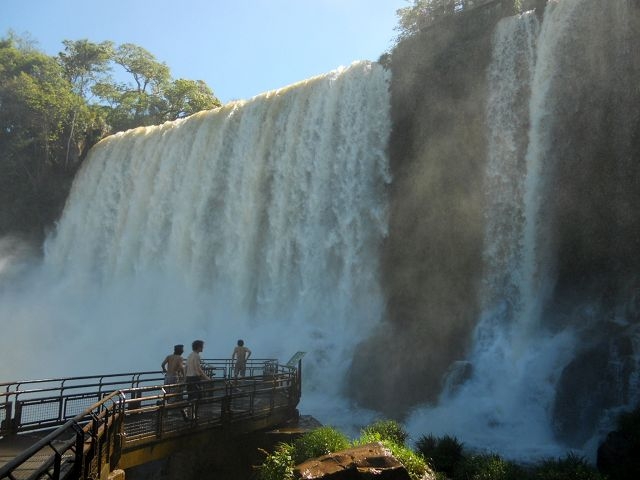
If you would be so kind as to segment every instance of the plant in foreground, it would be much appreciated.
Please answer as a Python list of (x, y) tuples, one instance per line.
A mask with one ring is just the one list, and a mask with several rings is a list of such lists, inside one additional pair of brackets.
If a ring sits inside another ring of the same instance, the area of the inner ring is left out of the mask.
[(434, 470), (445, 473), (448, 477), (452, 477), (456, 467), (463, 459), (463, 444), (453, 437), (447, 435), (443, 437), (437, 438), (432, 435), (427, 436), (422, 436), (416, 443), (416, 448), (428, 461)]
[(393, 420), (379, 420), (361, 430), (362, 437), (378, 433), (381, 440), (389, 440), (399, 445), (404, 445), (408, 434), (400, 424)]
[(522, 480), (528, 477), (526, 472), (520, 467), (511, 462), (505, 460), (496, 454), (483, 454), (466, 457), (456, 466), (453, 477), (454, 480)]
[(294, 449), (292, 445), (284, 443), (280, 443), (272, 454), (268, 454), (264, 462), (258, 472), (258, 478), (261, 480), (288, 480), (293, 479), (293, 469), (295, 464), (293, 459)]
[(540, 465), (535, 468), (533, 475), (534, 480), (603, 480), (605, 477), (587, 463), (585, 459), (577, 455), (571, 453), (563, 458), (543, 461)]
[(294, 442), (293, 457), (295, 464), (300, 463), (308, 459), (325, 455), (337, 451), (349, 448), (350, 444), (348, 438), (342, 433), (332, 427), (324, 426), (305, 434)]

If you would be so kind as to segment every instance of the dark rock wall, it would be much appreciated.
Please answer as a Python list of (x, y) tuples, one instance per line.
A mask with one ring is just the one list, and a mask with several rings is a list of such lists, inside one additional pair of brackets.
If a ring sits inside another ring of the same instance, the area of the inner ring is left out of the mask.
[(477, 295), (482, 268), (483, 202), (482, 188), (486, 157), (485, 109), (487, 92), (486, 69), (491, 57), (491, 36), (500, 12), (488, 10), (480, 15), (461, 15), (432, 27), (422, 33), (399, 44), (392, 54), (392, 114), (393, 126), (390, 143), (390, 158), (393, 180), (390, 193), (391, 203), (389, 235), (384, 246), (382, 279), (387, 296), (388, 321), (372, 339), (359, 347), (353, 363), (351, 387), (355, 398), (362, 403), (397, 416), (409, 406), (434, 399), (440, 389), (443, 374), (451, 362), (462, 358), (468, 345), (470, 332), (478, 314)]
[[(483, 185), (487, 147), (485, 112), (487, 99), (486, 71), (491, 57), (491, 39), (496, 23), (506, 12), (498, 5), (452, 18), (400, 43), (391, 54), (393, 127), (389, 149), (392, 172), (390, 226), (383, 253), (383, 280), (387, 303), (387, 321), (371, 339), (359, 345), (351, 368), (351, 396), (362, 404), (399, 417), (412, 406), (437, 399), (447, 367), (465, 356), (479, 311), (484, 225)], [(555, 331), (573, 329), (579, 336), (578, 346), (563, 371), (557, 372), (557, 393), (551, 414), (558, 439), (581, 446), (597, 429), (608, 408), (632, 404), (639, 395), (633, 382), (638, 370), (640, 327), (640, 105), (640, 0), (625, 2), (583, 2), (574, 24), (559, 54), (552, 95), (558, 100), (551, 110), (551, 146), (545, 162), (544, 198), (538, 236), (551, 261), (551, 293), (543, 310), (541, 327)]]
[(640, 128), (640, 55), (635, 51), (640, 42), (640, 2), (628, 2), (629, 8), (622, 16), (617, 10), (624, 2), (611, 5), (593, 2), (588, 5), (589, 11), (575, 27), (577, 32), (589, 32), (576, 38), (573, 53), (565, 56), (560, 68), (566, 80), (559, 85), (557, 95), (563, 103), (554, 118), (554, 144), (550, 160), (554, 167), (548, 198), (549, 224), (557, 266), (555, 289), (546, 310), (546, 317), (554, 328), (561, 329), (570, 326), (581, 332), (580, 344), (575, 356), (561, 374), (553, 413), (555, 430), (559, 438), (573, 445), (580, 445), (592, 435), (605, 409), (633, 404), (638, 398), (634, 377), (637, 373), (638, 346), (636, 338), (640, 338)]

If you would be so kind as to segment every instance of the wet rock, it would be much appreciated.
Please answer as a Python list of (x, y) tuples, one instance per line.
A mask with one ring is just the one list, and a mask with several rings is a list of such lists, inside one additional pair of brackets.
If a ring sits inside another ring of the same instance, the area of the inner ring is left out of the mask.
[(613, 479), (620, 480), (637, 480), (640, 476), (640, 441), (637, 430), (631, 431), (613, 431), (608, 434), (604, 442), (601, 443), (597, 452), (597, 466), (598, 470)]
[[(341, 451), (306, 461), (295, 467), (294, 474), (295, 478), (305, 479), (348, 480), (374, 479), (379, 480), (409, 480), (410, 476), (405, 467), (380, 443), (372, 443)], [(423, 480), (428, 480), (436, 477), (426, 474)]]

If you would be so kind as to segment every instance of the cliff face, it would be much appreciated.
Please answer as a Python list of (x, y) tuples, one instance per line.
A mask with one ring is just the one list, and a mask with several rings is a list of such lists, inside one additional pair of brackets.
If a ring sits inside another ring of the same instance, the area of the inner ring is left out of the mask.
[(463, 357), (469, 343), (471, 330), (478, 315), (477, 297), (482, 267), (483, 207), (483, 174), (486, 163), (485, 113), (487, 97), (486, 71), (491, 55), (491, 36), (501, 12), (487, 11), (479, 15), (469, 15), (443, 22), (399, 44), (392, 54), (392, 131), (389, 149), (393, 180), (390, 197), (391, 208), (389, 235), (384, 246), (382, 279), (387, 296), (388, 323), (368, 342), (358, 349), (352, 372), (354, 396), (360, 401), (391, 414), (397, 414), (415, 403), (433, 400), (439, 391), (443, 374), (452, 362)]
[[(469, 359), (465, 375), (481, 376), (476, 366), (483, 362), (495, 371), (485, 387), (492, 397), (491, 381), (514, 381), (514, 389), (542, 408), (557, 439), (572, 445), (583, 445), (617, 408), (634, 404), (640, 398), (637, 386), (640, 328), (640, 261), (637, 256), (640, 245), (640, 89), (640, 57), (633, 51), (640, 42), (640, 1), (602, 3), (592, 0), (565, 0), (547, 4), (543, 22), (541, 9), (527, 21), (534, 26), (529, 78), (522, 73), (526, 62), (516, 55), (511, 102), (519, 108), (500, 113), (492, 102), (505, 102), (504, 98), (489, 97), (501, 75), (488, 76), (489, 68), (502, 68), (495, 35), (500, 19), (508, 14), (499, 4), (444, 21), (399, 44), (392, 54), (392, 131), (389, 150), (392, 171), (390, 232), (384, 246), (382, 279), (387, 301), (387, 322), (358, 348), (351, 373), (352, 396), (362, 404), (399, 416), (415, 405), (435, 402), (451, 366), (458, 360)], [(513, 177), (493, 172), (495, 151), (508, 150)], [(543, 351), (550, 352), (546, 374), (525, 372), (538, 369), (533, 359)], [(507, 202), (500, 203), (490, 190), (500, 188), (512, 193)], [(519, 364), (501, 377), (503, 363)], [(504, 132), (496, 128), (498, 114), (503, 115)], [(518, 186), (507, 183), (517, 177)]]

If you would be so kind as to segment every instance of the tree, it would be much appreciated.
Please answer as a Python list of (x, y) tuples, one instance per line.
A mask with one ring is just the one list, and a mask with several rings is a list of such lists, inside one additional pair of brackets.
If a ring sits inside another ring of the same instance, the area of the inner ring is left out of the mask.
[(183, 118), (199, 111), (215, 108), (221, 105), (220, 101), (216, 98), (210, 88), (202, 80), (195, 80), (177, 79), (166, 87), (164, 92), (167, 108), (163, 115), (167, 119), (172, 119)]
[[(47, 226), (56, 219), (62, 208), (74, 176), (90, 147), (107, 134), (117, 131), (182, 118), (201, 110), (219, 106), (220, 102), (204, 82), (182, 79), (172, 80), (169, 68), (144, 49), (132, 44), (123, 44), (116, 48), (112, 42), (95, 43), (85, 40), (63, 42), (64, 50), (52, 58), (37, 50), (34, 40), (11, 33), (5, 38), (0, 38), (0, 200), (4, 208), (0, 211), (0, 235), (11, 229), (41, 236)], [(130, 81), (115, 82), (113, 73), (119, 67)]]
[[(91, 87), (100, 81), (106, 81), (110, 79), (110, 67), (109, 63), (113, 55), (113, 42), (104, 42), (97, 44), (84, 39), (77, 41), (63, 40), (64, 51), (59, 53), (59, 60), (72, 87), (78, 98), (73, 113), (66, 146), (65, 166), (69, 165), (72, 153), (72, 147), (75, 146), (78, 161), (86, 150), (85, 136), (76, 139), (76, 129), (79, 124), (84, 127), (85, 132), (97, 132), (96, 138), (106, 130), (106, 123), (103, 117), (102, 110), (89, 107), (92, 94)], [(75, 138), (76, 144), (72, 145)]]
[(8, 224), (21, 225), (21, 230), (30, 229), (26, 224), (42, 225), (42, 222), (49, 222), (56, 213), (53, 206), (60, 203), (55, 191), (47, 180), (50, 175), (64, 166), (65, 141), (73, 113), (83, 102), (73, 91), (71, 83), (66, 79), (63, 69), (55, 59), (29, 48), (21, 51), (13, 37), (0, 41), (0, 173), (3, 209), (0, 231)]
[(144, 49), (132, 44), (122, 44), (114, 52), (112, 61), (132, 77), (132, 83), (116, 83), (111, 80), (98, 82), (92, 88), (93, 93), (109, 106), (108, 121), (114, 131), (122, 130), (143, 125), (151, 125), (188, 116), (198, 111), (213, 108), (221, 104), (208, 86), (201, 80), (194, 81), (182, 79), (172, 80), (169, 69), (165, 64), (160, 62), (150, 53)]
[(399, 23), (396, 29), (399, 33), (397, 39), (400, 40), (417, 33), (423, 28), (442, 18), (462, 11), (472, 7), (476, 4), (484, 3), (482, 1), (464, 0), (406, 0), (413, 4), (408, 7), (398, 9), (396, 13), (399, 19)]

